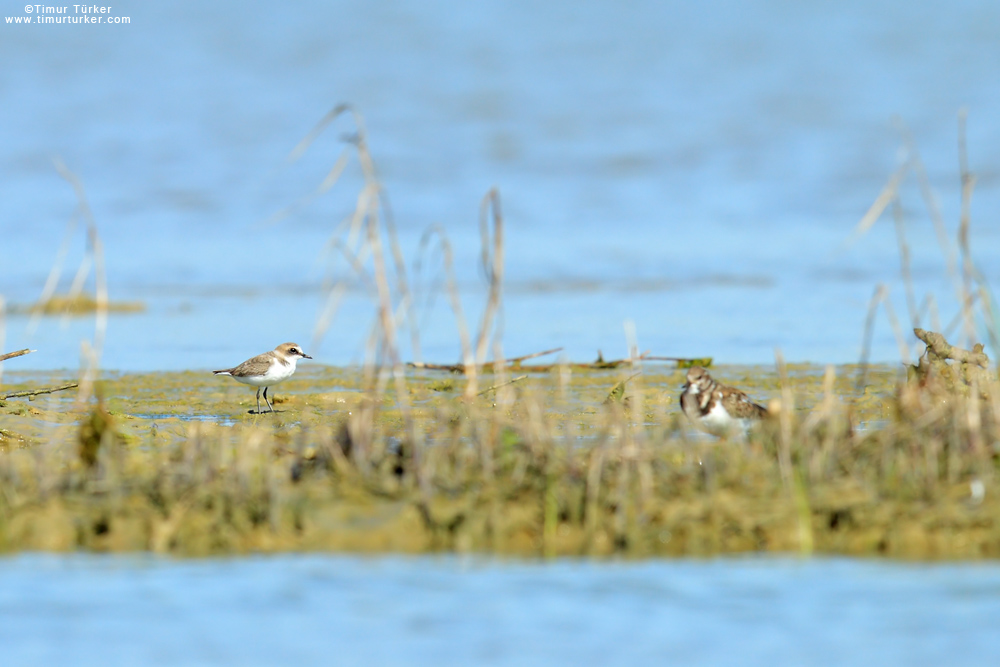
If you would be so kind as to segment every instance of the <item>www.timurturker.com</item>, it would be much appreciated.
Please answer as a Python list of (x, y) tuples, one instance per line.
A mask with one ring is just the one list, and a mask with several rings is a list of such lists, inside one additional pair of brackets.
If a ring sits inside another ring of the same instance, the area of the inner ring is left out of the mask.
[(85, 5), (76, 4), (65, 6), (29, 5), (24, 6), (25, 16), (5, 16), (6, 23), (39, 24), (58, 24), (69, 23), (92, 24), (127, 24), (132, 23), (130, 17), (112, 16), (113, 6)]

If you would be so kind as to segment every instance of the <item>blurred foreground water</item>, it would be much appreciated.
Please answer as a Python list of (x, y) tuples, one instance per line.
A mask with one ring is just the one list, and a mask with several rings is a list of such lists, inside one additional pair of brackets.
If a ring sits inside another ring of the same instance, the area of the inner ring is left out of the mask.
[(0, 637), (5, 665), (69, 664), (82, 665), (327, 665), (679, 664), (940, 665), (993, 665), (1000, 646), (993, 622), (1000, 610), (1000, 567), (989, 564), (910, 564), (841, 559), (753, 558), (659, 562), (498, 561), (475, 558), (300, 556), (174, 561), (150, 557), (27, 554), (3, 559), (0, 569)]

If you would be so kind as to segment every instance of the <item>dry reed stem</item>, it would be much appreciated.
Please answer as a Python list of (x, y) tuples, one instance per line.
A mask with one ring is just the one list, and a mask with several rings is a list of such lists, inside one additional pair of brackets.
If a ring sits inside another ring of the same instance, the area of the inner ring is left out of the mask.
[(881, 282), (876, 288), (869, 306), (869, 310), (866, 319), (863, 348), (860, 363), (862, 372), (859, 381), (859, 388), (865, 378), (874, 326), (874, 319), (878, 304), (882, 305), (888, 321), (895, 337), (903, 363), (908, 364), (910, 360), (910, 351), (899, 322), (889, 299), (889, 288)]
[[(508, 380), (509, 372), (507, 361), (504, 357), (501, 335), (497, 335), (493, 342), (494, 357), (499, 360), (493, 364), (493, 369), (497, 380), (502, 386), (495, 396), (495, 405), (500, 406), (505, 409), (511, 409), (518, 399), (518, 393), (512, 382)], [(536, 395), (531, 395), (532, 400), (537, 400)]]
[[(67, 224), (63, 238), (36, 305), (32, 310), (27, 329), (29, 334), (36, 330), (43, 312), (42, 305), (51, 299), (57, 289), (62, 271), (62, 267), (69, 250), (81, 212), (78, 204)], [(57, 162), (56, 165), (57, 171), (61, 163)]]
[(793, 421), (795, 407), (794, 396), (791, 391), (785, 362), (782, 354), (779, 349), (775, 349), (775, 360), (781, 387), (781, 409), (779, 413), (779, 466), (782, 479), (788, 490), (792, 490), (793, 476), (791, 453)]
[(453, 262), (453, 255), (450, 243), (443, 229), (436, 225), (425, 231), (421, 240), (421, 248), (434, 235), (438, 237), (445, 273), (445, 284), (458, 331), (462, 353), (462, 360), (466, 374), (475, 373), (475, 360), (469, 330), (461, 302), (454, 273)]
[[(477, 392), (477, 378), (478, 370), (485, 362), (490, 336), (493, 330), (493, 321), (502, 306), (502, 289), (504, 269), (504, 249), (503, 220), (500, 204), (499, 191), (494, 187), (483, 198), (480, 209), (481, 261), (489, 282), (489, 290), (488, 297), (475, 347), (475, 364), (466, 386), (466, 396), (472, 398)], [(490, 242), (489, 223), (491, 219), (493, 223), (493, 247), (490, 253)]]
[(958, 236), (958, 244), (961, 255), (962, 277), (961, 311), (964, 323), (964, 334), (967, 342), (970, 346), (976, 338), (975, 327), (975, 320), (971, 302), (973, 295), (972, 283), (974, 271), (971, 255), (969, 233), (971, 213), (971, 200), (976, 178), (969, 170), (966, 140), (966, 129), (967, 109), (961, 109), (958, 118), (958, 135), (961, 190), (961, 209)]
[[(290, 205), (281, 209), (261, 222), (261, 226), (269, 226), (291, 216), (301, 209), (308, 205), (333, 188), (346, 168), (349, 162), (349, 148), (344, 148), (327, 174), (314, 191), (305, 195)], [(290, 164), (296, 161), (301, 155), (296, 156), (293, 160), (290, 154), (286, 159), (286, 164)]]
[(84, 405), (92, 396), (99, 369), (107, 329), (109, 304), (103, 245), (98, 234), (94, 216), (81, 181), (58, 157), (54, 162), (58, 173), (71, 185), (78, 200), (78, 208), (80, 215), (86, 222), (88, 247), (69, 294), (70, 299), (77, 297), (81, 293), (92, 263), (95, 277), (95, 294), (96, 302), (94, 339), (92, 344), (87, 341), (81, 343), (83, 369), (80, 382), (77, 404)]
[[(373, 270), (379, 297), (379, 317), (380, 333), (383, 344), (382, 352), (388, 360), (395, 385), (397, 402), (402, 413), (410, 445), (413, 449), (414, 465), (417, 472), (421, 470), (419, 437), (415, 427), (406, 384), (404, 369), (399, 353), (396, 341), (396, 324), (394, 319), (390, 289), (388, 283), (384, 258), (378, 226), (377, 202), (372, 200), (368, 223), (368, 242), (372, 250)], [(383, 394), (381, 390), (376, 393), (377, 397)]]
[(819, 406), (810, 413), (802, 427), (803, 433), (807, 435), (816, 432), (822, 423), (826, 425), (818, 446), (811, 451), (809, 458), (809, 480), (814, 482), (821, 479), (835, 438), (834, 428), (840, 407), (840, 403), (835, 393), (836, 375), (835, 367), (831, 364), (825, 367), (823, 386), (823, 398)]
[(916, 144), (908, 128), (901, 119), (897, 119), (897, 123), (922, 196), (934, 226), (938, 239), (939, 246), (945, 258), (947, 273), (954, 286), (956, 295), (961, 301), (961, 283), (958, 272), (955, 249), (950, 240), (941, 210)]
[[(979, 293), (973, 292), (965, 302), (959, 305), (959, 309), (949, 322), (939, 331), (949, 338), (955, 330), (966, 322), (967, 310), (974, 308), (979, 297)], [(964, 328), (960, 342), (971, 347), (974, 341), (965, 341)]]
[(904, 335), (903, 330), (896, 316), (890, 300), (888, 298), (888, 288), (886, 290), (883, 296), (883, 307), (899, 348), (901, 359), (905, 365), (910, 363), (910, 351)]
[(293, 163), (302, 157), (312, 144), (325, 130), (335, 120), (344, 113), (349, 113), (353, 115), (354, 119), (355, 127), (362, 131), (364, 127), (363, 120), (350, 104), (338, 104), (322, 118), (306, 136), (293, 149), (286, 158), (286, 162), (289, 164)]
[(910, 252), (905, 233), (905, 222), (901, 202), (898, 196), (893, 201), (893, 217), (897, 236), (897, 240), (900, 258), (900, 273), (904, 284), (907, 306), (912, 327), (920, 327), (920, 318), (916, 303), (915, 291), (912, 278), (910, 262)]
[[(404, 314), (406, 323), (409, 325), (411, 342), (412, 355), (414, 359), (419, 361), (421, 357), (420, 347), (419, 324), (415, 315), (415, 301), (409, 286), (404, 256), (400, 247), (392, 210), (385, 190), (379, 185), (379, 193), (383, 212), (383, 220), (385, 225), (391, 253), (393, 257), (397, 288), (399, 295), (399, 308)], [(367, 141), (365, 137), (362, 144), (367, 155)], [(370, 178), (377, 177), (373, 171)]]
[(979, 281), (979, 287), (977, 292), (980, 301), (988, 337), (992, 347), (1000, 357), (1000, 323), (997, 322), (996, 313), (993, 308), (992, 297), (987, 287), (983, 281)]
[(878, 306), (882, 300), (886, 287), (882, 284), (878, 284), (870, 301), (864, 325), (862, 347), (859, 362), (860, 371), (856, 388), (856, 393), (861, 394), (864, 389), (865, 382), (867, 378), (867, 370), (874, 330), (875, 318)]
[(939, 309), (938, 310), (937, 302), (933, 294), (929, 293), (925, 297), (920, 312), (920, 320), (925, 312), (929, 320), (932, 330), (945, 332), (947, 330), (942, 328)]
[(869, 231), (885, 210), (898, 196), (899, 188), (911, 166), (909, 161), (904, 161), (893, 174), (868, 211), (863, 215), (845, 245), (850, 245)]

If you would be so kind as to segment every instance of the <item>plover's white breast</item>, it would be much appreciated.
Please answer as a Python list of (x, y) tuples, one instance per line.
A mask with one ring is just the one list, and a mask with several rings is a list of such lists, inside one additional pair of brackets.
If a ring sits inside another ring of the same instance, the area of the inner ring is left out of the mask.
[(283, 363), (277, 358), (272, 358), (269, 365), (264, 373), (252, 375), (231, 375), (234, 379), (242, 383), (258, 387), (275, 385), (287, 379), (295, 372), (296, 366), (296, 359), (292, 358)]

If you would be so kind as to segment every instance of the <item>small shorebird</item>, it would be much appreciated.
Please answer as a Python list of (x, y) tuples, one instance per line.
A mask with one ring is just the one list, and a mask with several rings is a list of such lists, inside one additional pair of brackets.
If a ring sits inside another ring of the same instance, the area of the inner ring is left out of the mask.
[(262, 387), (265, 402), (272, 413), (274, 408), (267, 396), (267, 389), (289, 378), (296, 371), (296, 363), (299, 358), (312, 359), (309, 355), (305, 354), (297, 343), (284, 343), (273, 350), (253, 357), (233, 368), (213, 371), (217, 375), (229, 375), (239, 382), (257, 387), (257, 414), (261, 414), (259, 402)]
[(735, 433), (745, 435), (751, 424), (763, 418), (767, 413), (766, 408), (752, 402), (745, 393), (735, 388), (723, 385), (715, 381), (705, 369), (700, 367), (691, 367), (687, 374), (687, 382), (680, 397), (681, 408), (686, 416), (700, 428), (715, 435), (727, 435)]

